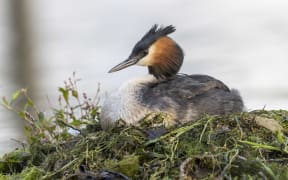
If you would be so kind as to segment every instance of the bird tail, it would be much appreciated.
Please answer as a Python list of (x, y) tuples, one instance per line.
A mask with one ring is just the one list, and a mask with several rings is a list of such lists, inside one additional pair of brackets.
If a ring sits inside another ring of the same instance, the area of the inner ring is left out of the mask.
[(234, 105), (235, 109), (233, 109), (237, 112), (247, 111), (247, 110), (244, 104), (242, 97), (240, 93), (237, 89), (231, 89), (231, 93), (232, 97), (236, 98), (234, 99)]

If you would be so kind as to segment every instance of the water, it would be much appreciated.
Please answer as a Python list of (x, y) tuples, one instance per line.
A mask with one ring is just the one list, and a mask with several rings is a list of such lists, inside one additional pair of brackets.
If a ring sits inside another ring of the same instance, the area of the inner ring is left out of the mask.
[[(101, 92), (108, 92), (117, 88), (123, 81), (148, 73), (144, 67), (132, 67), (116, 73), (108, 74), (108, 70), (128, 56), (134, 43), (155, 23), (176, 25), (177, 32), (171, 35), (182, 47), (185, 52), (185, 61), (181, 72), (189, 74), (199, 73), (208, 74), (222, 80), (231, 87), (239, 89), (249, 110), (262, 108), (271, 109), (288, 109), (287, 61), (288, 53), (288, 16), (287, 12), (288, 2), (277, 0), (232, 1), (228, 0), (212, 1), (197, 1), (185, 0), (179, 1), (165, 0), (155, 1), (151, 0), (139, 1), (126, 0), (120, 1), (105, 0), (101, 1), (42, 0), (42, 1), (31, 0), (34, 4), (34, 33), (37, 40), (37, 62), (38, 66), (35, 70), (40, 85), (38, 97), (42, 99), (47, 95), (52, 99), (56, 99), (57, 87), (75, 71), (82, 80), (79, 87), (92, 96), (96, 91), (98, 82), (101, 82)], [(4, 5), (5, 0), (0, 0), (0, 32), (1, 36), (0, 49), (0, 95), (10, 95), (16, 86), (7, 80), (5, 64), (8, 57), (6, 43), (10, 41), (6, 36), (8, 32)], [(23, 138), (21, 131), (14, 129), (19, 119), (6, 123), (6, 110), (0, 109), (0, 154), (12, 147), (3, 145), (10, 142), (10, 138)]]

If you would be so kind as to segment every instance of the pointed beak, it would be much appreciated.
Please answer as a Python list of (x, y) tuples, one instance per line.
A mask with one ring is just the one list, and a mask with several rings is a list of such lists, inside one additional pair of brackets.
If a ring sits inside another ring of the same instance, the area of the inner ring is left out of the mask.
[(110, 70), (109, 71), (108, 73), (110, 73), (118, 71), (128, 67), (134, 65), (138, 62), (138, 59), (134, 57), (135, 58), (129, 58), (126, 60), (117, 65)]

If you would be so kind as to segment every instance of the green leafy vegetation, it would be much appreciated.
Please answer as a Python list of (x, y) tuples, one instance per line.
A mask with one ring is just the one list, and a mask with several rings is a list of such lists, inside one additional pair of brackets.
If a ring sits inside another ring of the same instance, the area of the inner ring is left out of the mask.
[[(116, 179), (227, 179), (288, 179), (288, 111), (282, 110), (269, 111), (261, 110), (225, 116), (214, 116), (204, 115), (198, 121), (175, 127), (167, 126), (167, 115), (160, 113), (148, 116), (141, 121), (139, 126), (128, 126), (120, 120), (112, 130), (104, 131), (100, 128), (99, 119), (100, 108), (98, 104), (98, 94), (92, 99), (85, 94), (81, 94), (77, 88), (78, 79), (74, 75), (59, 90), (59, 107), (53, 107), (49, 116), (39, 110), (24, 88), (13, 94), (11, 101), (4, 97), (2, 102), (5, 107), (19, 114), (26, 122), (26, 134), (29, 141), (23, 147), (5, 155), (0, 160), (0, 179), (78, 179), (112, 177)], [(26, 104), (21, 108), (16, 108), (15, 103), (19, 98), (26, 99)]]

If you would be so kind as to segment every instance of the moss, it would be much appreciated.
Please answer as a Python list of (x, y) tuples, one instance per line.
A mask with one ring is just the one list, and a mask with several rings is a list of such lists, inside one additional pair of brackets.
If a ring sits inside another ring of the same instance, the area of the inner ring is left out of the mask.
[(42, 169), (35, 167), (30, 167), (32, 168), (27, 168), (22, 171), (20, 175), (21, 179), (26, 180), (37, 180), (41, 178), (45, 173), (46, 172)]
[(0, 180), (7, 180), (12, 179), (8, 177), (10, 176), (1, 175), (0, 173)]
[(21, 149), (18, 149), (14, 151), (4, 155), (1, 159), (0, 162), (0, 173), (3, 174), (8, 174), (21, 172), (26, 165), (31, 156), (31, 154), (26, 151)]
[(140, 167), (139, 162), (139, 156), (132, 155), (130, 156), (124, 156), (122, 160), (118, 161), (113, 160), (107, 161), (104, 162), (105, 167), (108, 169), (115, 171), (120, 172), (130, 177), (134, 177), (138, 172)]

